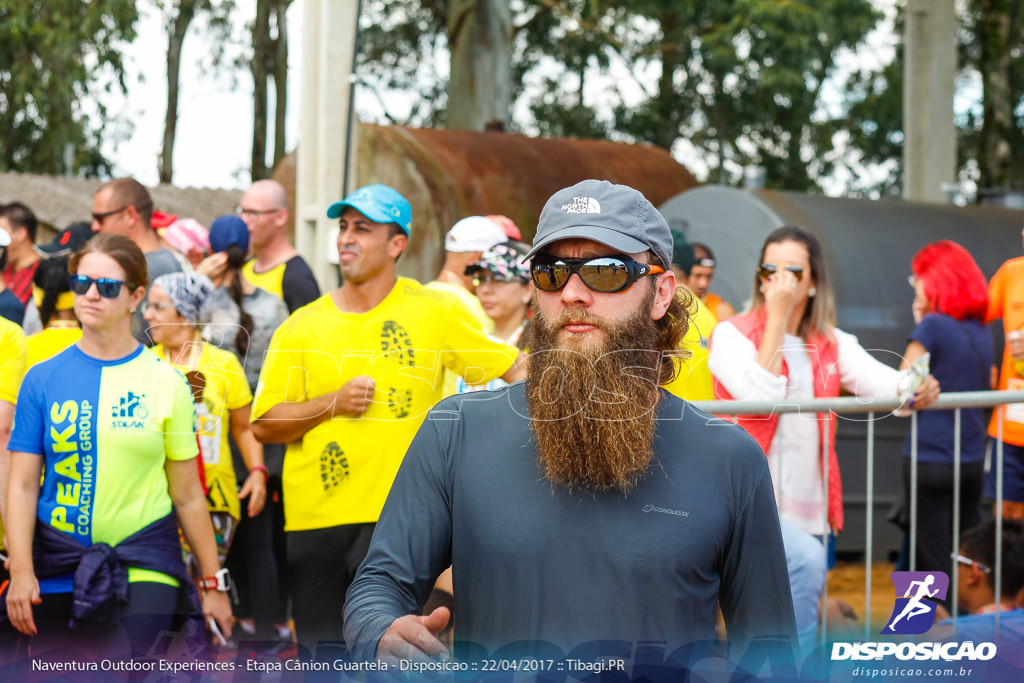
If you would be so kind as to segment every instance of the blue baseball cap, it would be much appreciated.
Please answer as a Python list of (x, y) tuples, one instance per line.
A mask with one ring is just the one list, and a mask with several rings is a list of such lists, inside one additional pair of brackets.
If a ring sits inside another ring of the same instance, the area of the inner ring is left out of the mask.
[(244, 253), (248, 252), (250, 236), (247, 226), (241, 217), (235, 215), (224, 215), (217, 218), (213, 223), (209, 231), (209, 240), (211, 250), (216, 253), (226, 251), (231, 245), (236, 244), (241, 248)]
[(408, 237), (410, 231), (411, 217), (411, 207), (407, 199), (391, 187), (380, 184), (374, 184), (357, 189), (347, 197), (332, 204), (327, 211), (327, 217), (332, 219), (339, 218), (346, 206), (352, 207), (372, 221), (379, 223), (396, 223)]

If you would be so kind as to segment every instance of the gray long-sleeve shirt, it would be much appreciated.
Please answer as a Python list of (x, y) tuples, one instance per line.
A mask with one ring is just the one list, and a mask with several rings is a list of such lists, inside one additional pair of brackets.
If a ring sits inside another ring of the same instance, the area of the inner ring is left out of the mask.
[(459, 656), (491, 655), (520, 640), (515, 655), (581, 651), (599, 640), (657, 641), (671, 648), (715, 638), (716, 603), (720, 601), (730, 638), (741, 643), (758, 636), (791, 636), (795, 629), (785, 558), (770, 476), (763, 453), (741, 428), (713, 418), (663, 391), (658, 410), (654, 462), (631, 495), (571, 493), (550, 484), (539, 469), (522, 382), (497, 391), (455, 396), (439, 403), (421, 427), (410, 448), (387, 499), (368, 554), (349, 590), (345, 610), (345, 637), (356, 659), (373, 659), (379, 640), (394, 618), (419, 611), (438, 574), (453, 563), (455, 640), (464, 643)]

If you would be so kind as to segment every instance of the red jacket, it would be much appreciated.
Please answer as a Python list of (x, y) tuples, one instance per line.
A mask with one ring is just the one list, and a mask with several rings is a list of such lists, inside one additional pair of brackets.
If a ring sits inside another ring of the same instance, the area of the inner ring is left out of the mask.
[[(838, 368), (838, 345), (834, 337), (830, 334), (817, 336), (811, 341), (812, 368), (814, 372), (814, 397), (819, 398), (838, 397), (840, 388)], [(834, 412), (828, 412), (827, 419), (818, 421), (820, 443), (827, 443), (829, 461), (828, 504), (828, 514), (830, 526), (837, 531), (842, 529), (843, 523), (842, 492), (841, 477), (835, 447), (836, 416)], [(778, 427), (779, 418), (777, 414), (758, 416), (737, 416), (734, 421), (745, 429), (767, 454)], [(732, 324), (758, 348), (764, 336), (765, 318), (764, 311), (760, 309), (729, 319)], [(732, 396), (715, 377), (713, 384), (716, 399), (733, 400)], [(783, 359), (782, 376), (788, 376), (788, 367)], [(824, 462), (820, 465), (824, 473)]]

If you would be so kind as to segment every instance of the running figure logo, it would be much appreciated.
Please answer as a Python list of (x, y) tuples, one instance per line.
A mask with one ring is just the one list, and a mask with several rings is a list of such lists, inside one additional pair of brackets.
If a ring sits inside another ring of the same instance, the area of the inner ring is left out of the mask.
[(893, 611), (888, 624), (880, 633), (885, 634), (923, 634), (931, 628), (935, 619), (936, 604), (932, 600), (946, 599), (949, 580), (945, 572), (893, 572), (891, 576), (897, 596)]

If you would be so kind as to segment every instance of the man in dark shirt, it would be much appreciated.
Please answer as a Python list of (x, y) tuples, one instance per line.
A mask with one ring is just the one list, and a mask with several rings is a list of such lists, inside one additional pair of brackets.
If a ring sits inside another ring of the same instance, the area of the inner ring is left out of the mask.
[[(161, 275), (181, 271), (182, 267), (172, 253), (162, 245), (159, 236), (152, 226), (153, 202), (147, 189), (133, 178), (118, 178), (105, 183), (94, 195), (91, 228), (93, 232), (118, 234), (130, 238), (142, 251), (146, 258), (148, 277), (151, 282)], [(148, 325), (142, 317), (145, 300), (135, 311), (132, 322), (132, 332), (136, 339), (148, 346), (153, 344), (148, 332)]]
[(660, 644), (675, 665), (685, 666), (715, 638), (716, 605), (721, 605), (730, 641), (741, 655), (755, 638), (791, 643), (795, 628), (786, 565), (770, 476), (763, 453), (741, 429), (702, 413), (659, 388), (675, 371), (673, 357), (686, 330), (686, 293), (679, 294), (670, 270), (672, 239), (666, 221), (637, 190), (592, 179), (554, 194), (542, 212), (532, 252), (532, 277), (538, 289), (527, 380), (498, 390), (451, 397), (437, 404), (415, 437), (388, 497), (366, 558), (348, 594), (344, 617), (346, 642), (359, 659), (444, 661), (451, 655), (435, 636), (449, 620), (448, 607), (418, 616), (436, 576), (451, 563), (454, 577), (455, 654), (461, 658), (529, 656), (562, 661), (563, 671), (620, 657), (639, 662), (640, 642)]

